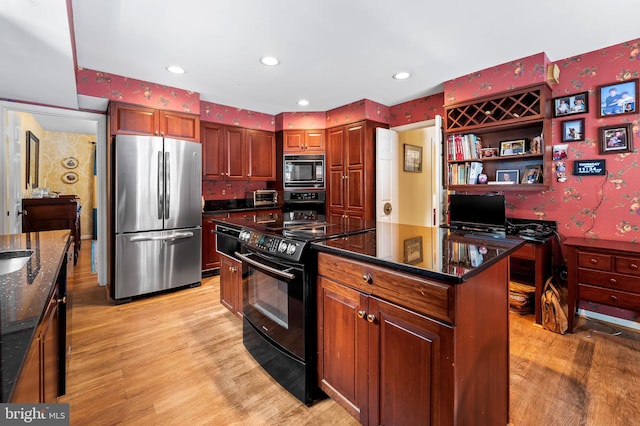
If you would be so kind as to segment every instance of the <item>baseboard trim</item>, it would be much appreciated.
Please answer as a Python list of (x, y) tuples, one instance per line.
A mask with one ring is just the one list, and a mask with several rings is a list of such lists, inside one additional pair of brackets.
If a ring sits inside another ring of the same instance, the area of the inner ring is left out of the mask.
[(640, 332), (640, 323), (628, 320), (618, 318), (607, 315), (586, 310), (582, 309), (577, 310), (578, 315), (588, 318), (620, 326), (626, 328), (635, 330)]

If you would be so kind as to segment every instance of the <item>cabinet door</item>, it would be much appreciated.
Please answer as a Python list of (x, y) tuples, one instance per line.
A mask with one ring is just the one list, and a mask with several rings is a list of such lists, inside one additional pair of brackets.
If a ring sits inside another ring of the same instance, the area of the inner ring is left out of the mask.
[(40, 339), (35, 335), (25, 358), (13, 391), (10, 402), (15, 403), (42, 403), (41, 391), (40, 356), (41, 352), (40, 343)]
[(59, 386), (59, 329), (59, 313), (57, 297), (57, 291), (56, 291), (45, 313), (41, 339), (42, 351), (42, 376), (43, 402), (57, 402)]
[(246, 146), (245, 141), (246, 133), (245, 129), (232, 127), (225, 127), (225, 141), (226, 153), (224, 157), (225, 164), (224, 171), (226, 174), (226, 179), (233, 180), (245, 180), (247, 172), (246, 169)]
[(168, 111), (160, 111), (159, 119), (160, 121), (160, 134), (165, 137), (198, 142), (200, 141), (200, 119), (198, 115)]
[(328, 130), (328, 144), (326, 156), (327, 192), (327, 210), (337, 210), (345, 208), (345, 196), (344, 192), (345, 180), (345, 156), (344, 152), (345, 148), (345, 128), (342, 127)]
[(366, 320), (366, 296), (357, 291), (319, 276), (317, 289), (318, 317), (318, 386), (364, 425), (368, 423), (367, 401), (368, 395), (368, 332), (369, 324)]
[(305, 132), (302, 130), (289, 130), (284, 132), (283, 147), (283, 151), (290, 153), (298, 153), (304, 150)]
[(159, 135), (159, 113), (156, 109), (142, 107), (134, 105), (130, 105), (115, 103), (110, 104), (110, 131), (112, 135), (119, 134), (152, 135)]
[(376, 316), (370, 325), (369, 380), (369, 414), (370, 424), (453, 424), (451, 395), (453, 394), (453, 369), (452, 365), (453, 353), (446, 352), (453, 335), (451, 328), (439, 324), (423, 316), (370, 296), (367, 314)]
[(269, 132), (257, 130), (247, 130), (247, 144), (248, 164), (247, 177), (249, 180), (272, 181), (276, 180), (276, 147), (275, 136), (273, 132)]
[(202, 242), (202, 270), (208, 270), (220, 267), (220, 256), (216, 249), (216, 236), (213, 232), (215, 229), (215, 223), (213, 223), (211, 218), (203, 218), (202, 225), (203, 223)]
[(323, 152), (325, 149), (325, 132), (321, 130), (307, 130), (305, 133), (305, 149), (308, 151), (318, 151)]
[(237, 283), (239, 274), (237, 266), (237, 261), (227, 256), (220, 256), (220, 279), (219, 277), (220, 285), (220, 301), (227, 309), (236, 314), (238, 307), (238, 287)]
[(345, 148), (345, 155), (346, 159), (345, 163), (346, 189), (345, 201), (347, 210), (360, 210), (364, 211), (365, 207), (364, 195), (365, 189), (365, 129), (364, 125), (358, 124), (347, 126), (347, 142)]
[(226, 172), (226, 161), (224, 161), (226, 152), (225, 147), (225, 126), (215, 123), (203, 122), (201, 128), (201, 134), (203, 154), (202, 153), (203, 163), (203, 179), (208, 180), (220, 180), (225, 178), (223, 173)]

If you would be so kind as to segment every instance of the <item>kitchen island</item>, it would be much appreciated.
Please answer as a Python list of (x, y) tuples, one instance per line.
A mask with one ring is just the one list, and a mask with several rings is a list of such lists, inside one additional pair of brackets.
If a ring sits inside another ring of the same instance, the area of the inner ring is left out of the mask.
[(0, 274), (1, 305), (0, 310), (0, 359), (2, 395), (2, 402), (55, 402), (58, 395), (64, 393), (66, 338), (66, 290), (67, 266), (73, 264), (73, 252), (69, 229), (0, 236), (0, 252), (33, 250), (27, 263), (15, 272)]
[(452, 232), (446, 229), (383, 223), (377, 222), (375, 231), (313, 243), (317, 253), (317, 371), (319, 387), (363, 424), (503, 425), (509, 423), (508, 255), (524, 243), (519, 238)]

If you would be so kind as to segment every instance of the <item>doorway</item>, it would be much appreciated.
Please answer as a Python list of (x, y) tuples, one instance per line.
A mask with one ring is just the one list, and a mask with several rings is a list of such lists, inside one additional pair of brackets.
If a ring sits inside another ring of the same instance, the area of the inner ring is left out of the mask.
[[(25, 150), (23, 136), (27, 130), (25, 121), (29, 121), (31, 117), (40, 124), (41, 129), (55, 132), (91, 134), (95, 143), (96, 182), (93, 191), (98, 195), (94, 199), (98, 206), (106, 206), (106, 116), (101, 114), (69, 110), (3, 101), (0, 101), (0, 122), (2, 146), (0, 157), (0, 185), (5, 195), (0, 201), (0, 207), (3, 213), (0, 222), (0, 228), (3, 234), (21, 233), (21, 198), (26, 192), (25, 161)], [(97, 265), (98, 281), (100, 285), (106, 285), (107, 280), (106, 255), (106, 209), (99, 208), (96, 219), (97, 225)], [(65, 144), (64, 140), (56, 143)], [(40, 186), (44, 186), (44, 180)]]

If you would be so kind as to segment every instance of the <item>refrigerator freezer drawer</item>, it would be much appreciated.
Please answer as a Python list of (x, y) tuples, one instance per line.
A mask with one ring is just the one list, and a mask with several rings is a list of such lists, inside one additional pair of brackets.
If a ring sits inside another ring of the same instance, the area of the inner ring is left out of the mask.
[(116, 257), (114, 299), (122, 299), (201, 282), (201, 228), (190, 228), (186, 229), (116, 235), (115, 259)]

